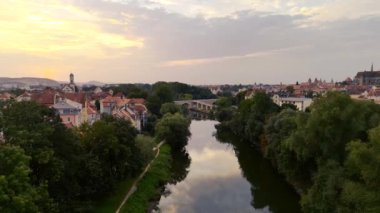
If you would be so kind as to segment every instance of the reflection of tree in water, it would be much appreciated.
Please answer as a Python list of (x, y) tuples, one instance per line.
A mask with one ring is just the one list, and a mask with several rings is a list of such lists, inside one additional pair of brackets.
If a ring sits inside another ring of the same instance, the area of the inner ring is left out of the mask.
[(176, 184), (182, 181), (186, 178), (188, 174), (191, 161), (190, 157), (186, 150), (181, 150), (183, 151), (173, 151), (172, 154), (172, 159), (173, 159), (171, 171), (172, 173), (172, 178), (170, 182), (168, 183), (172, 184)]
[(224, 129), (224, 131), (220, 127), (215, 136), (217, 140), (223, 143), (230, 143), (233, 147), (243, 174), (246, 179), (250, 182), (251, 186), (252, 199), (251, 205), (256, 209), (262, 209), (267, 207), (272, 212), (300, 212), (299, 197), (290, 185), (286, 183), (283, 177), (276, 173), (269, 161), (263, 158), (259, 152), (253, 149), (246, 143)]

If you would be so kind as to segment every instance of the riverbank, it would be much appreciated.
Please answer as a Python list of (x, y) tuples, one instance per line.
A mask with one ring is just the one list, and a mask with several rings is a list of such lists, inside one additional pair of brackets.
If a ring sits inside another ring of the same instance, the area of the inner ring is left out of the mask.
[(172, 171), (177, 171), (177, 173), (173, 173), (175, 180), (166, 185), (166, 187), (157, 206), (157, 212), (216, 212), (220, 213), (239, 212), (270, 212), (274, 213), (285, 212), (289, 212), (296, 213), (300, 212), (299, 197), (285, 180), (273, 170), (269, 162), (263, 158), (245, 143), (235, 146), (231, 145), (236, 141), (239, 141), (240, 137), (224, 138), (228, 141), (222, 143), (218, 138), (214, 137), (216, 132), (215, 126), (217, 121), (193, 121), (190, 128), (192, 135), (186, 148), (188, 154), (181, 157), (174, 157), (176, 166)]
[(115, 188), (117, 190), (111, 194), (106, 199), (99, 202), (96, 206), (94, 210), (95, 213), (105, 213), (114, 212), (116, 211), (118, 206), (122, 201), (125, 196), (126, 192), (127, 191), (131, 188), (136, 178), (129, 178), (119, 183)]
[(131, 212), (136, 213), (141, 212), (145, 212), (148, 207), (150, 202), (160, 197), (160, 186), (165, 184), (170, 178), (170, 167), (172, 159), (170, 145), (165, 144), (160, 148), (160, 152), (158, 156), (154, 161), (151, 166), (149, 170), (142, 179), (139, 184), (135, 192), (130, 196), (128, 200), (122, 208), (120, 212)]

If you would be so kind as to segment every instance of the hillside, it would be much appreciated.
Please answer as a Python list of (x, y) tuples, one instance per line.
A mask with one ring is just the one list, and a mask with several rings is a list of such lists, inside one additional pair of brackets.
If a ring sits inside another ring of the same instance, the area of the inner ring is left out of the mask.
[(39, 86), (44, 87), (54, 87), (52, 88), (60, 87), (60, 84), (56, 81), (50, 79), (40, 78), (31, 78), (27, 77), (23, 78), (10, 78), (0, 77), (0, 88), (7, 89), (18, 88), (23, 89), (31, 87)]

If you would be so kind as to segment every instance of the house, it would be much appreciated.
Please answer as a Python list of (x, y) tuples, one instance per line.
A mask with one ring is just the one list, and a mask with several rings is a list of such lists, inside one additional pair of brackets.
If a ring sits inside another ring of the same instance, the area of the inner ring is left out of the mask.
[(0, 96), (0, 101), (7, 101), (11, 99), (12, 97), (13, 99), (13, 95), (7, 92), (3, 92), (5, 93), (1, 93)]
[(147, 115), (148, 111), (145, 105), (145, 99), (126, 99), (123, 95), (119, 94), (118, 96), (109, 96), (102, 100), (100, 100), (100, 112), (117, 117), (122, 119), (129, 120), (134, 127), (140, 131), (146, 123)]
[[(61, 93), (57, 91), (50, 89), (46, 89), (46, 90), (39, 92), (37, 92), (31, 93), (30, 101), (34, 101), (48, 107), (52, 107), (57, 101)], [(22, 97), (18, 100), (23, 101)]]
[(98, 94), (103, 92), (103, 91), (100, 87), (96, 87), (93, 92), (94, 94)]
[(16, 101), (18, 102), (27, 101), (31, 101), (32, 97), (32, 94), (28, 92), (24, 92), (24, 93), (17, 97), (16, 96)]
[(68, 127), (77, 127), (84, 123), (92, 124), (96, 121), (100, 119), (100, 115), (97, 111), (95, 105), (90, 103), (87, 93), (80, 92), (76, 93), (65, 93), (57, 91), (50, 89), (48, 89), (41, 92), (29, 93), (25, 93), (15, 99), (18, 101), (34, 101), (46, 106), (57, 110), (61, 118), (63, 123)]
[(97, 121), (101, 118), (99, 113), (97, 112), (96, 108), (97, 107), (93, 105), (88, 102), (87, 102), (85, 107), (86, 111), (84, 119), (86, 120), (88, 124), (92, 125), (93, 123)]
[(60, 116), (63, 123), (64, 124), (68, 127), (73, 127), (71, 126), (79, 127), (83, 122), (81, 118), (82, 118), (81, 112), (82, 110), (82, 104), (66, 99), (60, 99), (51, 107), (55, 109), (56, 109)]
[(130, 121), (133, 126), (138, 130), (141, 131), (142, 128), (146, 125), (147, 119), (147, 115), (148, 111), (145, 105), (145, 100), (143, 99), (126, 99), (122, 98), (118, 100), (118, 101), (112, 112), (112, 115), (116, 117), (122, 118)]
[(253, 98), (257, 93), (266, 93), (266, 90), (262, 89), (253, 89), (245, 91), (245, 97), (244, 95), (245, 100)]
[(61, 94), (61, 97), (81, 104), (82, 108), (81, 113), (81, 117), (82, 123), (86, 122), (91, 125), (92, 124), (96, 121), (101, 119), (100, 118), (100, 114), (96, 109), (95, 103), (91, 103), (90, 101), (91, 99), (91, 95), (84, 92), (79, 92), (75, 93), (65, 93)]
[(212, 94), (216, 95), (223, 92), (223, 91), (220, 86), (210, 86), (209, 88)]
[(104, 114), (112, 115), (113, 108), (115, 107), (118, 101), (120, 101), (121, 98), (119, 97), (107, 96), (107, 97), (101, 100), (100, 101), (100, 112), (101, 114), (106, 113)]
[(303, 111), (305, 111), (307, 107), (309, 107), (312, 103), (313, 101), (311, 100), (313, 99), (300, 97), (301, 98), (295, 97), (281, 97), (278, 95), (274, 95), (272, 98), (273, 102), (279, 106), (281, 107), (284, 104), (292, 104), (296, 106), (298, 110)]

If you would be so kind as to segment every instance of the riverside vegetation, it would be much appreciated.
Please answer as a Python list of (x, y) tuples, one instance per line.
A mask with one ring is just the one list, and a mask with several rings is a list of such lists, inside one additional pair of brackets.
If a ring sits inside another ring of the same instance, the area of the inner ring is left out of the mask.
[[(370, 102), (352, 100), (348, 95), (336, 92), (329, 92), (324, 97), (318, 98), (306, 112), (295, 111), (293, 106), (286, 105), (281, 108), (274, 104), (268, 95), (259, 92), (251, 99), (245, 100), (237, 98), (222, 98), (217, 103), (218, 107), (215, 113), (216, 118), (221, 122), (217, 127), (219, 133), (226, 132), (231, 132), (240, 137), (247, 143), (259, 150), (272, 164), (295, 188), (301, 195), (301, 204), (303, 212), (380, 212), (380, 106)], [(238, 107), (231, 106), (235, 103)]]
[[(110, 212), (115, 211), (122, 199), (124, 194), (119, 186), (130, 187), (132, 181), (154, 157), (153, 147), (157, 144), (151, 137), (138, 136), (137, 130), (127, 121), (105, 115), (91, 126), (85, 124), (79, 128), (69, 129), (62, 124), (59, 116), (54, 110), (33, 102), (10, 102), (1, 102), (0, 111), (0, 127), (4, 134), (4, 142), (0, 143), (0, 212), (95, 212)], [(168, 150), (183, 150), (187, 142), (187, 138), (190, 134), (189, 129), (190, 121), (180, 113), (181, 109), (173, 105), (174, 94), (181, 95), (173, 92), (167, 83), (161, 83), (149, 91), (148, 102), (148, 107), (151, 112), (145, 132), (149, 136), (157, 136), (156, 141), (164, 140), (169, 144), (164, 146), (162, 154), (154, 164), (152, 169), (140, 185), (147, 200), (157, 198), (158, 185), (164, 185), (170, 175), (170, 171), (163, 169), (169, 167), (173, 156), (168, 154)], [(139, 209), (148, 208), (147, 203), (131, 204), (140, 200), (133, 198), (128, 202), (132, 206), (140, 205)], [(144, 90), (139, 89), (134, 96), (139, 96), (138, 92), (145, 96)], [(157, 171), (162, 168), (164, 173), (157, 175)], [(97, 203), (104, 204), (104, 206), (94, 205)], [(126, 207), (122, 211), (130, 211)], [(150, 191), (144, 190), (150, 188)]]

